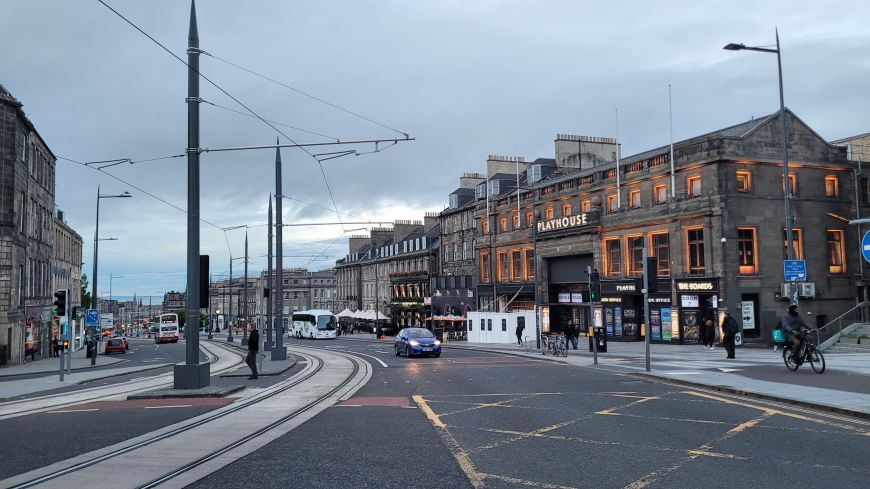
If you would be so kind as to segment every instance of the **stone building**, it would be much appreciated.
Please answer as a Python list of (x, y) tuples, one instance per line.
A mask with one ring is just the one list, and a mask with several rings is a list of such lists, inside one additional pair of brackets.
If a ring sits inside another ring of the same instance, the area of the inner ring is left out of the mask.
[(432, 310), (437, 315), (451, 315), (464, 316), (466, 311), (476, 309), (477, 305), (476, 287), (477, 283), (477, 272), (475, 256), (475, 232), (478, 224), (473, 214), (476, 208), (475, 188), (487, 179), (484, 174), (474, 173), (466, 173), (460, 178), (459, 187), (449, 195), (449, 206), (439, 214), (440, 224), (440, 250), (438, 264), (438, 274), (432, 283)]
[(52, 273), (54, 229), (54, 204), (56, 159), (22, 109), (22, 105), (0, 84), (0, 193), (0, 351), (3, 355), (0, 363), (19, 363), (25, 351), (31, 347), (38, 348), (45, 356), (49, 349), (53, 294)]
[[(230, 321), (234, 322), (245, 316), (252, 317), (258, 314), (259, 279), (255, 276), (249, 276), (247, 280), (247, 304), (245, 300), (245, 276), (239, 276), (211, 282), (209, 288), (209, 300), (210, 314), (215, 318), (219, 316), (223, 316), (222, 328), (228, 327)], [(214, 328), (222, 326), (216, 322)]]
[[(788, 304), (783, 261), (786, 256), (783, 173), (779, 113), (675, 142), (673, 166), (668, 145), (615, 161), (605, 162), (606, 148), (591, 163), (569, 166), (557, 160), (553, 173), (521, 190), (520, 216), (533, 227), (524, 238), (502, 224), (518, 214), (513, 198), (490, 198), (490, 213), (478, 213), (483, 218), (477, 247), (484, 275), (490, 246), (498, 256), (495, 269), (496, 282), (525, 276), (536, 285), (535, 302), (541, 308), (540, 327), (543, 332), (560, 330), (570, 318), (584, 327), (594, 322), (602, 324), (613, 340), (639, 340), (648, 322), (652, 341), (697, 343), (699, 326), (706, 318), (719, 319), (726, 310), (741, 321), (742, 339), (765, 342)], [(854, 214), (855, 166), (847, 157), (846, 148), (827, 143), (790, 111), (786, 111), (790, 165), (789, 185), (795, 219), (793, 241), (796, 258), (806, 260), (807, 280), (798, 286), (802, 309), (819, 326), (856, 304), (855, 273), (862, 270), (856, 252), (857, 238), (847, 224)], [(657, 260), (657, 292), (650, 296), (650, 320), (643, 318), (643, 298), (635, 280), (641, 276), (643, 248)], [(593, 304), (589, 299), (587, 266), (601, 271), (602, 283), (601, 299)], [(487, 244), (487, 221), (493, 222), (492, 245)], [(488, 287), (482, 275), (480, 289)], [(616, 143), (600, 139), (601, 145)]]
[(168, 313), (172, 312), (182, 314), (185, 310), (185, 304), (186, 300), (184, 292), (170, 291), (164, 294), (163, 301), (163, 312)]
[[(65, 222), (63, 212), (58, 210), (54, 220), (54, 251), (52, 265), (52, 291), (64, 288), (71, 290), (68, 300), (71, 307), (81, 306), (82, 260), (82, 249), (83, 241), (80, 235), (76, 232)], [(74, 322), (73, 336), (78, 339), (82, 334), (81, 322)], [(52, 336), (59, 331), (53, 329)]]

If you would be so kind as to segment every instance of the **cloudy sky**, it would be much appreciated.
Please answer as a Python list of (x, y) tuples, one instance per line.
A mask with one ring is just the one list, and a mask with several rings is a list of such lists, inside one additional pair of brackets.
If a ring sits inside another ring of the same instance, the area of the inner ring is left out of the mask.
[[(776, 59), (770, 54), (721, 50), (729, 41), (758, 46), (774, 45), (774, 28), (780, 28), (786, 105), (824, 137), (832, 139), (868, 132), (870, 61), (870, 1), (556, 1), (484, 0), (274, 1), (200, 0), (197, 5), (201, 49), (215, 56), (201, 57), (201, 72), (262, 117), (277, 122), (283, 136), (257, 119), (232, 112), (246, 110), (205, 81), (201, 86), (202, 105), (201, 142), (207, 148), (271, 144), (277, 137), (303, 142), (397, 137), (402, 131), (416, 138), (376, 153), (318, 162), (300, 150), (283, 149), (285, 223), (333, 223), (339, 220), (349, 222), (422, 218), (424, 211), (442, 211), (462, 172), (484, 172), (487, 154), (551, 157), (556, 133), (614, 137), (616, 132), (615, 107), (619, 113), (619, 136), (625, 156), (668, 143), (668, 83), (673, 87), (674, 136), (679, 140), (778, 110)], [(186, 146), (186, 67), (95, 0), (3, 0), (0, 26), (0, 82), (17, 98), (55, 155), (81, 162), (126, 158), (141, 160), (181, 154)], [(91, 275), (96, 193), (132, 192), (133, 199), (102, 199), (100, 235), (119, 239), (101, 243), (99, 285), (106, 295), (112, 273), (114, 295), (155, 294), (184, 288), (186, 215), (146, 193), (186, 209), (186, 158), (173, 158), (108, 167), (103, 173), (58, 159), (56, 203), (84, 239), (84, 270)], [(211, 255), (211, 272), (217, 278), (226, 273), (230, 257), (243, 256), (245, 229), (223, 232), (216, 228), (249, 225), (251, 269), (265, 269), (267, 204), (274, 187), (274, 150), (203, 154), (201, 162), (202, 219), (202, 252)], [(188, 0), (104, 0), (177, 55), (185, 58), (189, 8)], [(346, 238), (361, 224), (286, 228), (284, 265), (323, 269), (348, 252)], [(226, 61), (266, 76), (297, 91), (242, 71)], [(324, 147), (311, 152), (338, 151), (340, 147)], [(343, 111), (298, 92), (324, 99)]]

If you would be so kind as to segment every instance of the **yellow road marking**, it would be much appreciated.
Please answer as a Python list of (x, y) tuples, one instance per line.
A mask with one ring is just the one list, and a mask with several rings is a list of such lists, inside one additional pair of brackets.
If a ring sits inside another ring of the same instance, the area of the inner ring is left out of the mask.
[(416, 395), (412, 396), (412, 398), (418, 405), (421, 410), (432, 423), (437, 427), (444, 429), (446, 429), (446, 425), (442, 422), (440, 418), (428, 405), (422, 396)]
[(747, 458), (741, 457), (731, 454), (722, 453), (716, 452), (712, 452), (704, 450), (690, 450), (687, 452), (691, 455), (700, 456), (704, 456), (718, 458), (723, 458), (741, 460), (748, 460)]
[(728, 433), (732, 434), (736, 434), (744, 431), (753, 427), (757, 425), (761, 420), (766, 419), (767, 416), (761, 418), (757, 418), (740, 424), (731, 429)]
[(652, 400), (661, 399), (657, 396), (648, 396), (646, 397), (642, 397), (636, 401), (630, 403), (625, 405), (594, 412), (594, 414), (605, 415), (620, 415), (612, 412), (618, 409), (623, 409), (639, 404)]
[(460, 468), (469, 480), (472, 486), (476, 489), (483, 487), (485, 474), (478, 472), (468, 454), (462, 448), (449, 431), (438, 415), (431, 409), (425, 399), (419, 395), (413, 395), (412, 398), (420, 409), (433, 424), (455, 458)]

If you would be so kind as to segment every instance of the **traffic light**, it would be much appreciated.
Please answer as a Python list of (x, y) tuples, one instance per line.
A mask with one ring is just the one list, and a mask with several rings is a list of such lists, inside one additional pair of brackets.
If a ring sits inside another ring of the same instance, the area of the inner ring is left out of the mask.
[(60, 289), (54, 293), (55, 299), (53, 303), (53, 313), (58, 316), (65, 316), (67, 311), (66, 307), (67, 293), (67, 289)]
[(596, 302), (600, 301), (601, 289), (600, 278), (600, 274), (596, 269), (592, 269), (590, 276), (590, 302)]
[(648, 285), (647, 289), (648, 293), (654, 293), (658, 291), (657, 284), (658, 286), (657, 277), (657, 259), (654, 255), (653, 257), (646, 257), (646, 271), (648, 278)]

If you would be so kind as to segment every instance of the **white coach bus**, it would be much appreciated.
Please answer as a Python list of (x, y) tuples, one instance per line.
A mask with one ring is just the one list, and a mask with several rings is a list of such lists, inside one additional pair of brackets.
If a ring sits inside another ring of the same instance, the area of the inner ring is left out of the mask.
[(294, 312), (292, 318), (292, 330), (287, 333), (297, 338), (318, 339), (334, 339), (336, 336), (336, 329), (338, 324), (337, 317), (331, 312), (327, 310), (308, 310)]

